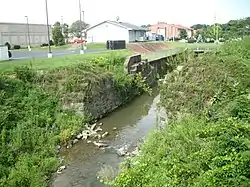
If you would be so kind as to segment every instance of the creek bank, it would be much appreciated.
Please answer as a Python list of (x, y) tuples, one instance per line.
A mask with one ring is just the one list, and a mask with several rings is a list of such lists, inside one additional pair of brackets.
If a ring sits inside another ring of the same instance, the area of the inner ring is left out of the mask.
[[(118, 77), (118, 78), (111, 73), (106, 73), (103, 69), (97, 71), (102, 71), (100, 78), (93, 74), (90, 75), (95, 78), (87, 77), (82, 77), (86, 74), (84, 68), (89, 69), (90, 67), (86, 67), (79, 66), (74, 70), (68, 68), (61, 70), (60, 75), (64, 74), (68, 76), (62, 79), (58, 77), (58, 72), (53, 71), (50, 75), (57, 83), (52, 83), (57, 85), (52, 89), (59, 89), (63, 86), (67, 91), (61, 94), (63, 107), (66, 110), (70, 110), (83, 116), (87, 116), (89, 122), (90, 121), (100, 119), (121, 106), (133, 100), (136, 96), (140, 95), (143, 91), (150, 92), (150, 86), (155, 85), (158, 79), (168, 72), (170, 72), (177, 67), (179, 63), (187, 60), (187, 50), (179, 50), (174, 54), (150, 61), (146, 60), (142, 60), (141, 55), (128, 56), (123, 64), (122, 77)], [(79, 139), (78, 136), (81, 136), (82, 132), (87, 125), (84, 125), (83, 129), (70, 135), (70, 140), (69, 144), (73, 144), (72, 139)], [(98, 62), (105, 59), (92, 60)], [(72, 75), (72, 72), (78, 75)], [(77, 77), (77, 80), (71, 79)]]
[[(119, 107), (131, 101), (143, 91), (149, 91), (149, 87), (147, 85), (153, 86), (161, 76), (176, 68), (180, 62), (185, 61), (187, 57), (187, 51), (178, 51), (178, 53), (150, 61), (144, 61), (141, 59), (141, 55), (134, 55), (127, 58), (124, 63), (124, 70), (128, 79), (122, 87), (118, 87), (117, 83), (114, 79), (112, 75), (107, 75), (98, 80), (95, 81), (95, 85), (90, 82), (84, 84), (80, 80), (74, 85), (78, 88), (72, 88), (75, 92), (68, 92), (63, 95), (63, 103), (64, 109), (69, 109), (81, 115), (89, 114), (90, 119), (93, 120), (99, 119), (105, 116)], [(91, 125), (86, 124), (82, 130), (76, 134), (72, 135), (66, 146), (67, 148), (71, 148), (74, 144), (78, 143), (79, 139), (85, 139), (89, 143), (91, 143), (100, 148), (108, 147), (108, 145), (99, 140), (110, 134), (107, 132), (102, 132), (102, 128), (95, 123)], [(122, 150), (117, 151), (119, 155), (126, 155), (128, 151)], [(80, 87), (83, 85), (88, 89)], [(96, 125), (99, 128), (95, 129)]]
[[(120, 162), (129, 157), (133, 157), (137, 152), (137, 146), (140, 150), (140, 145), (146, 135), (153, 129), (157, 127), (155, 123), (157, 119), (156, 114), (156, 105), (159, 98), (155, 89), (153, 89), (152, 95), (144, 94), (134, 99), (132, 103), (125, 105), (111, 113), (99, 121), (97, 122), (97, 126), (102, 123), (101, 127), (104, 132), (109, 132), (111, 133), (101, 141), (109, 146), (104, 148), (99, 148), (91, 143), (88, 144), (87, 141), (80, 141), (70, 149), (65, 149), (61, 154), (67, 164), (67, 169), (60, 174), (56, 175), (51, 185), (55, 187), (82, 186), (86, 186), (101, 187), (106, 186), (100, 183), (97, 174), (103, 174), (107, 176), (111, 176), (117, 172), (119, 167)], [(116, 128), (116, 130), (112, 129)]]
[[(74, 138), (75, 145), (81, 145), (82, 142), (75, 139), (78, 134), (80, 129), (86, 124), (90, 124), (91, 119), (101, 117), (135, 97), (138, 93), (135, 87), (142, 91), (145, 84), (144, 78), (137, 75), (128, 75), (124, 73), (124, 56), (117, 56), (113, 52), (112, 55), (93, 59), (88, 62), (73, 62), (75, 65), (62, 67), (53, 69), (46, 69), (37, 71), (31, 67), (24, 67), (16, 68), (13, 73), (16, 76), (0, 76), (1, 98), (0, 106), (1, 108), (1, 136), (0, 143), (1, 153), (0, 186), (46, 186), (47, 181), (51, 173), (56, 170), (62, 159), (57, 160), (57, 155), (55, 151), (61, 148), (57, 143), (67, 144), (69, 139)], [(111, 130), (104, 130), (110, 133), (105, 139), (112, 137)], [(69, 64), (70, 59), (64, 60)], [(105, 105), (104, 101), (108, 101), (109, 104)], [(59, 171), (65, 169), (65, 167), (61, 167)], [(119, 132), (119, 123), (116, 126)], [(106, 92), (108, 88), (111, 94)], [(108, 97), (114, 93), (112, 97)]]
[(218, 54), (206, 54), (195, 59), (189, 59), (189, 62), (166, 76), (160, 85), (161, 102), (161, 106), (167, 110), (169, 119), (167, 128), (160, 130), (155, 130), (147, 139), (142, 147), (140, 156), (130, 160), (132, 164), (123, 164), (119, 173), (115, 180), (105, 180), (110, 184), (117, 187), (138, 186), (181, 186), (208, 186), (212, 187), (223, 186), (250, 186), (249, 175), (250, 171), (248, 167), (250, 161), (249, 152), (250, 128), (249, 130), (250, 104), (249, 94), (250, 82), (250, 58), (249, 47), (250, 37), (242, 41), (225, 44)]

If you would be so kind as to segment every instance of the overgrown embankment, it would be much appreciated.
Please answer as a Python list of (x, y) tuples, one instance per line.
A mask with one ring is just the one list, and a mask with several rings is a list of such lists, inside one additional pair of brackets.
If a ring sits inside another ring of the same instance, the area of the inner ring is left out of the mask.
[(123, 166), (117, 178), (111, 182), (114, 186), (120, 187), (159, 186), (179, 187), (194, 186), (201, 187), (208, 186), (212, 187), (223, 186), (250, 186), (250, 119), (250, 39), (246, 37), (243, 41), (230, 43), (223, 45), (216, 54), (203, 55), (198, 58), (190, 58), (188, 63), (183, 64), (182, 68), (166, 76), (165, 80), (160, 87), (161, 101), (160, 105), (166, 109), (170, 119), (170, 123), (162, 130), (155, 130), (147, 139), (141, 150), (140, 155), (127, 161)]
[(15, 69), (11, 76), (0, 75), (0, 96), (1, 94), (0, 106), (0, 186), (8, 187), (9, 186), (47, 186), (47, 181), (51, 173), (55, 171), (58, 166), (58, 161), (55, 148), (57, 144), (66, 143), (72, 137), (76, 136), (81, 128), (92, 119), (98, 118), (131, 99), (143, 89), (144, 84), (143, 80), (139, 77), (134, 78), (125, 74), (123, 68), (123, 64), (126, 56), (115, 53), (110, 53), (110, 55), (101, 56), (83, 61), (78, 57), (77, 62), (70, 66), (64, 66), (53, 69), (42, 69), (38, 70), (30, 67), (20, 67)]

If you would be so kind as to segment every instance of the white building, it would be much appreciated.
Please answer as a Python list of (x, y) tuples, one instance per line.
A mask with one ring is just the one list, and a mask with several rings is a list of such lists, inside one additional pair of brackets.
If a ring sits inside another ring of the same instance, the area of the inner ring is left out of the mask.
[(128, 42), (143, 41), (145, 40), (146, 36), (147, 29), (128, 23), (122, 22), (110, 21), (106, 21), (102, 22), (87, 29), (86, 30), (87, 38), (87, 42), (89, 43), (93, 42), (98, 43), (104, 43), (108, 40), (125, 40), (128, 44)]

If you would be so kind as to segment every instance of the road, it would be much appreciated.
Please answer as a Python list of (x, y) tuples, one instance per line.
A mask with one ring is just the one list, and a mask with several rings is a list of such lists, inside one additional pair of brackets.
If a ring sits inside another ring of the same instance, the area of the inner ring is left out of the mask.
[[(44, 50), (37, 50), (35, 51), (11, 51), (12, 55), (12, 58), (10, 59), (21, 59), (38, 58), (46, 58), (48, 53), (48, 51)], [(73, 54), (80, 54), (80, 49), (74, 49), (70, 50), (66, 49), (64, 50), (52, 50), (53, 56), (61, 56)], [(106, 51), (103, 49), (89, 49), (85, 50), (85, 53), (88, 53), (99, 52)]]

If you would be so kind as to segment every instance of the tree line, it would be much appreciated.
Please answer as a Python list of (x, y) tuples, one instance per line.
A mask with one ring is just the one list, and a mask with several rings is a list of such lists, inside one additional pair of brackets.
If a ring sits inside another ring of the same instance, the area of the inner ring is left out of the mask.
[(245, 18), (235, 20), (231, 20), (228, 22), (224, 24), (220, 24), (216, 23), (211, 25), (203, 24), (196, 24), (190, 27), (193, 28), (195, 31), (195, 36), (197, 37), (200, 35), (205, 38), (216, 38), (216, 33), (218, 33), (218, 37), (221, 38), (227, 39), (236, 38), (241, 38), (250, 35), (250, 17)]
[(52, 28), (52, 35), (53, 41), (56, 46), (60, 46), (63, 45), (68, 42), (68, 40), (70, 37), (70, 35), (75, 37), (80, 38), (81, 36), (81, 34), (86, 34), (82, 32), (82, 31), (89, 27), (89, 24), (83, 21), (78, 20), (74, 22), (73, 22), (70, 27), (69, 25), (65, 23), (62, 25), (59, 21), (55, 22), (55, 23)]

